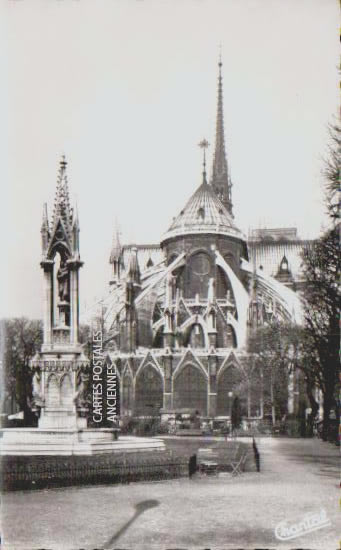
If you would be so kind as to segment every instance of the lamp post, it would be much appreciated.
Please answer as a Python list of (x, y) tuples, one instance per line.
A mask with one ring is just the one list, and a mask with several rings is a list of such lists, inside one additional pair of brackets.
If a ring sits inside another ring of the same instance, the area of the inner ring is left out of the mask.
[(295, 363), (294, 361), (295, 351), (293, 344), (290, 344), (288, 348), (289, 370), (288, 368), (289, 373), (288, 388), (288, 414), (294, 414), (295, 410), (295, 385), (294, 381)]
[(233, 401), (232, 400), (233, 396), (233, 392), (231, 391), (228, 392), (228, 393), (230, 404), (230, 424), (231, 436), (232, 434), (232, 405)]

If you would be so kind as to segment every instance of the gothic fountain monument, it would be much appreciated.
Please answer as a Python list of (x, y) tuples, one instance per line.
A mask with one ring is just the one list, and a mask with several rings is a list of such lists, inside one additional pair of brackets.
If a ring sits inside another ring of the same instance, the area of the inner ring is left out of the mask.
[(35, 406), (41, 410), (37, 428), (10, 428), (1, 430), (0, 455), (86, 455), (127, 451), (165, 450), (164, 442), (157, 439), (125, 436), (118, 438), (118, 431), (114, 428), (87, 428), (87, 418), (80, 415), (84, 408), (92, 365), (83, 352), (83, 348), (79, 341), (79, 270), (82, 265), (79, 252), (79, 222), (77, 212), (70, 207), (66, 168), (67, 164), (63, 156), (60, 164), (52, 223), (49, 224), (46, 203), (44, 208), (41, 232), (42, 238), (42, 257), (41, 266), (44, 278), (43, 305), (43, 343), (40, 350), (32, 359), (30, 365), (33, 374), (32, 389)]

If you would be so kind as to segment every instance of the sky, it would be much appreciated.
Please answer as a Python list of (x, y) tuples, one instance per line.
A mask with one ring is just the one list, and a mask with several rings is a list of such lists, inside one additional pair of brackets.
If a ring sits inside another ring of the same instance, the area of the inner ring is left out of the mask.
[(40, 318), (42, 310), (42, 286), (40, 232), (43, 202), (52, 210), (59, 159), (64, 153), (68, 161), (68, 176), (72, 202), (78, 204), (81, 229), (81, 257), (85, 264), (81, 273), (81, 310), (88, 307), (108, 290), (110, 248), (115, 224), (119, 224), (122, 243), (157, 243), (201, 181), (201, 152), (197, 145), (204, 138), (209, 140), (208, 163), (210, 167), (214, 150), (219, 44), (222, 50), (226, 147), (233, 184), (235, 222), (247, 234), (250, 228), (295, 226), (302, 238), (316, 238), (326, 224), (322, 170), (328, 142), (327, 126), (338, 114), (338, 0), (102, 0), (8, 0), (0, 6), (0, 65), (2, 80), (0, 91), (0, 150), (2, 196), (0, 214), (2, 249), (0, 316), (24, 316)]

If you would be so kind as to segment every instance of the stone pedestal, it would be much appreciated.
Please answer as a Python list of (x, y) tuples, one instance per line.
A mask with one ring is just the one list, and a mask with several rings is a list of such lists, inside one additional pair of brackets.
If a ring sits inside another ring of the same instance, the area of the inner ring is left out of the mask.
[[(38, 424), (39, 429), (66, 429), (75, 430), (86, 427), (86, 421), (82, 418), (77, 418), (77, 405), (82, 398), (82, 394), (85, 390), (82, 375), (89, 372), (89, 362), (82, 352), (79, 346), (72, 346), (63, 340), (69, 336), (69, 331), (54, 328), (54, 338), (56, 334), (60, 335), (62, 341), (57, 341), (50, 349), (45, 345), (41, 353), (36, 354), (31, 363), (31, 368), (34, 372), (33, 381), (33, 400), (40, 409), (40, 416)], [(59, 345), (63, 350), (62, 354), (58, 352)]]
[(62, 338), (67, 338), (69, 331), (59, 330), (61, 327), (53, 329), (54, 343), (50, 345), (45, 344), (44, 349), (34, 357), (30, 364), (34, 373), (33, 382), (33, 399), (40, 408), (41, 412), (37, 428), (13, 428), (1, 430), (0, 449), (0, 455), (86, 455), (121, 452), (131, 452), (152, 450), (165, 451), (165, 445), (161, 440), (157, 439), (124, 436), (118, 440), (118, 429), (102, 428), (87, 429), (87, 419), (77, 415), (78, 402), (82, 400), (82, 392), (86, 392), (85, 381), (88, 377), (89, 363), (87, 358), (83, 354), (79, 345), (56, 340), (55, 335), (60, 334)]
[(0, 431), (0, 456), (9, 455), (17, 456), (46, 455), (88, 455), (108, 453), (123, 452), (156, 451), (165, 451), (165, 446), (162, 439), (126, 436), (116, 439), (115, 430), (111, 429), (88, 429), (84, 430), (60, 429), (25, 428), (9, 428)]

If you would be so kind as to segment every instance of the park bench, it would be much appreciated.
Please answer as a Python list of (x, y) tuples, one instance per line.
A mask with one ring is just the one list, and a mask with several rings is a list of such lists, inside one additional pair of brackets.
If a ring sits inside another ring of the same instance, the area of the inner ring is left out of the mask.
[(199, 448), (197, 453), (198, 467), (199, 473), (209, 475), (218, 475), (218, 455), (214, 451), (214, 449), (210, 448)]

